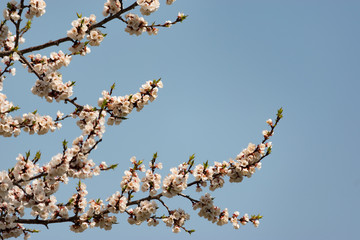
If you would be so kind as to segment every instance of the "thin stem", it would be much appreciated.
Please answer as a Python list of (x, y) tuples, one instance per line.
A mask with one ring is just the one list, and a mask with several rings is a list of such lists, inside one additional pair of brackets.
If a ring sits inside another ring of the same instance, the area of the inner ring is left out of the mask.
[(188, 195), (187, 195), (180, 193), (177, 195), (188, 199), (193, 203), (196, 203), (200, 201), (197, 200), (192, 198)]
[(157, 200), (166, 208), (169, 214), (170, 215), (171, 215), (171, 211), (170, 210), (163, 200), (159, 198)]
[(23, 55), (22, 53), (18, 52), (18, 54), (23, 62), (24, 63), (26, 64), (37, 77), (42, 80), (43, 79), (36, 71), (30, 62), (28, 61), (27, 60)]

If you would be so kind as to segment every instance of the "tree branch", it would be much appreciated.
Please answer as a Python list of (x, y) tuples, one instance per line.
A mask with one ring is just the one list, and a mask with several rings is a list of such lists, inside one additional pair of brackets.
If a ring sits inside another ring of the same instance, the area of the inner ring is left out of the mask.
[[(53, 46), (58, 46), (62, 43), (74, 40), (68, 37), (64, 37), (54, 41), (50, 41), (44, 44), (43, 44), (36, 46), (17, 51), (19, 55), (20, 54), (24, 54), (43, 49)], [(113, 15), (103, 19), (103, 20), (89, 27), (88, 32), (87, 30), (88, 34), (92, 29), (96, 28), (101, 27), (108, 22), (119, 17), (120, 15), (133, 9), (138, 5), (136, 1), (135, 3)], [(0, 52), (0, 57), (8, 56), (9, 55), (16, 51), (13, 49), (14, 50)]]

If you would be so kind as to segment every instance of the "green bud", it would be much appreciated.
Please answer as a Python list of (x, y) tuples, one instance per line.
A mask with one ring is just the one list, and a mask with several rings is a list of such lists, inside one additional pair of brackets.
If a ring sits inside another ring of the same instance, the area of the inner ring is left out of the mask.
[(64, 139), (62, 143), (63, 147), (66, 148), (67, 148), (67, 146), (68, 142)]
[(115, 169), (118, 165), (119, 164), (114, 164), (109, 167), (111, 169)]

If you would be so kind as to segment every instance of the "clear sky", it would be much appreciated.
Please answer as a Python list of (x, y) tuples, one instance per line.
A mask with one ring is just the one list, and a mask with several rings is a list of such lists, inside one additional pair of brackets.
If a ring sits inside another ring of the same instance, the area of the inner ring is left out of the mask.
[[(232, 212), (237, 210), (241, 213), (260, 214), (264, 216), (258, 229), (248, 225), (235, 231), (230, 224), (220, 227), (212, 224), (192, 211), (189, 202), (173, 199), (168, 204), (173, 208), (184, 207), (192, 216), (185, 226), (196, 231), (191, 237), (184, 232), (175, 235), (162, 224), (155, 228), (146, 225), (130, 226), (125, 216), (118, 216), (119, 223), (110, 231), (95, 229), (76, 234), (69, 231), (69, 224), (51, 225), (49, 231), (40, 225), (41, 234), (33, 235), (31, 239), (118, 239), (122, 238), (179, 239), (215, 239), (224, 236), (235, 239), (358, 239), (360, 184), (358, 148), (360, 114), (359, 110), (360, 2), (353, 0), (243, 0), (239, 1), (178, 0), (171, 6), (165, 5), (165, 0), (161, 0), (160, 10), (147, 18), (148, 22), (162, 22), (175, 19), (179, 11), (189, 15), (187, 20), (168, 29), (160, 29), (158, 36), (129, 36), (122, 21), (112, 22), (101, 31), (108, 34), (100, 47), (92, 47), (92, 53), (85, 57), (74, 57), (69, 67), (61, 70), (64, 80), (77, 81), (74, 91), (80, 103), (95, 105), (102, 91), (116, 82), (115, 96), (136, 93), (143, 82), (161, 77), (164, 84), (157, 100), (147, 106), (139, 113), (135, 112), (118, 127), (108, 127), (102, 143), (90, 158), (97, 162), (120, 163), (116, 170), (86, 181), (90, 198), (106, 198), (119, 189), (123, 171), (129, 167), (131, 155), (149, 162), (154, 152), (158, 152), (159, 160), (164, 166), (162, 176), (168, 175), (169, 169), (188, 159), (194, 152), (196, 163), (220, 161), (235, 157), (250, 142), (259, 143), (268, 118), (274, 118), (278, 108), (283, 107), (284, 116), (273, 137), (273, 153), (263, 161), (263, 168), (252, 177), (239, 184), (225, 184), (224, 188), (211, 193), (215, 198), (215, 204)], [(34, 20), (32, 30), (27, 34), (25, 47), (64, 37), (77, 12), (87, 16), (93, 13), (100, 19), (104, 1), (48, 1), (46, 15)], [(13, 166), (19, 152), (42, 150), (44, 163), (60, 151), (63, 138), (70, 140), (81, 134), (72, 121), (64, 122), (63, 130), (40, 137), (23, 134), (17, 138), (0, 140), (1, 164), (3, 170)], [(5, 79), (4, 92), (13, 103), (21, 107), (21, 113), (38, 109), (38, 113), (55, 115), (57, 110), (71, 111), (73, 107), (55, 103), (49, 104), (30, 93), (30, 89), (36, 79), (21, 67), (17, 66), (17, 76)], [(57, 196), (64, 201), (74, 192), (74, 185), (68, 184)], [(41, 52), (67, 50), (68, 44)], [(133, 1), (124, 1), (127, 6)], [(1, 9), (6, 3), (1, 1)]]

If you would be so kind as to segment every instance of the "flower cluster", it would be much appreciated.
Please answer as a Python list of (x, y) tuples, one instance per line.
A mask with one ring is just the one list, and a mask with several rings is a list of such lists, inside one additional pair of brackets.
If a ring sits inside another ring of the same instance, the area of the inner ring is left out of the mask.
[(196, 181), (202, 181), (204, 182), (211, 179), (213, 175), (213, 169), (209, 168), (207, 168), (206, 164), (198, 164), (195, 168), (193, 172), (193, 174), (195, 178)]
[(147, 24), (148, 24), (143, 17), (139, 17), (138, 15), (129, 13), (125, 16), (127, 20), (127, 25), (125, 29), (125, 31), (132, 35), (134, 34), (138, 36), (140, 35), (147, 30)]
[(159, 0), (137, 0), (137, 4), (141, 7), (140, 10), (141, 14), (144, 15), (148, 16), (149, 15), (157, 10), (159, 10), (158, 9), (160, 5)]
[(74, 83), (69, 81), (65, 83), (64, 84), (62, 80), (62, 76), (59, 72), (55, 71), (56, 72), (52, 72), (41, 79), (38, 79), (35, 83), (35, 84), (31, 89), (32, 93), (40, 97), (45, 97), (45, 98), (48, 102), (52, 102), (54, 99), (58, 102), (62, 100), (64, 100), (70, 97), (73, 93), (73, 89), (72, 87)]
[(94, 46), (99, 46), (101, 42), (102, 42), (104, 38), (104, 34), (102, 34), (100, 30), (96, 29), (94, 31), (93, 29), (87, 37), (87, 40), (89, 40), (89, 45)]
[(152, 26), (150, 26), (146, 28), (146, 32), (150, 35), (157, 35), (159, 30), (159, 29)]
[(123, 192), (127, 192), (131, 191), (134, 192), (138, 192), (140, 189), (140, 179), (136, 171), (138, 170), (142, 172), (146, 171), (145, 170), (145, 168), (141, 161), (137, 161), (135, 156), (130, 159), (134, 166), (128, 171), (129, 170), (124, 171), (124, 175), (120, 184), (121, 187)]
[(194, 210), (200, 209), (198, 215), (220, 226), (224, 225), (231, 222), (235, 229), (240, 229), (240, 223), (245, 226), (250, 220), (256, 228), (259, 224), (259, 220), (262, 218), (260, 215), (254, 216), (250, 219), (248, 214), (244, 214), (244, 216), (238, 219), (240, 213), (237, 211), (234, 212), (230, 218), (229, 213), (226, 207), (223, 211), (218, 207), (213, 205), (213, 198), (207, 193), (203, 196), (201, 196), (200, 200), (196, 202), (193, 206)]
[(73, 195), (69, 200), (67, 204), (68, 209), (73, 209), (73, 211), (75, 214), (80, 213), (84, 213), (88, 202), (87, 201), (85, 197), (88, 193), (87, 189), (86, 191), (86, 186), (85, 184), (80, 182), (77, 188), (77, 193), (73, 194)]
[(33, 94), (41, 97), (45, 97), (48, 102), (52, 102), (54, 99), (58, 102), (66, 99), (70, 97), (73, 93), (73, 89), (72, 87), (74, 83), (69, 81), (67, 83), (63, 83), (61, 74), (57, 72), (61, 67), (69, 65), (72, 57), (60, 51), (58, 53), (52, 52), (49, 57), (38, 54), (34, 55), (29, 55), (30, 61), (25, 63), (23, 67), (28, 67), (28, 72), (35, 72), (39, 78), (35, 83), (31, 90)]
[(244, 214), (240, 219), (238, 218), (240, 214), (239, 213), (238, 211), (235, 211), (232, 216), (229, 220), (233, 225), (233, 226), (235, 229), (239, 229), (240, 227), (240, 222), (241, 224), (241, 225), (245, 225), (249, 222), (252, 222), (255, 227), (258, 227), (260, 223), (259, 220), (260, 219), (263, 217), (259, 215), (254, 215), (250, 218), (248, 214)]
[(12, 186), (12, 182), (8, 175), (6, 171), (1, 171), (0, 174), (0, 197), (3, 198), (5, 197), (8, 191)]
[(157, 173), (154, 173), (155, 169), (162, 169), (162, 163), (156, 163), (155, 165), (155, 161), (157, 157), (157, 154), (154, 154), (154, 158), (153, 159), (149, 164), (150, 169), (146, 170), (146, 175), (141, 180), (142, 183), (141, 188), (142, 191), (145, 192), (149, 190), (149, 195), (151, 196), (155, 196), (160, 188), (161, 182), (161, 175)]
[[(44, 74), (48, 74), (54, 72), (58, 70), (63, 66), (67, 67), (70, 63), (72, 58), (71, 55), (65, 54), (60, 50), (58, 53), (54, 52), (50, 53), (50, 57), (45, 56), (41, 56), (40, 54), (33, 55), (29, 55), (30, 61), (33, 67), (33, 71), (34, 69), (39, 75)], [(28, 72), (32, 72), (32, 68), (31, 70), (29, 67)], [(25, 63), (23, 67), (26, 67)]]
[(17, 109), (13, 105), (6, 100), (6, 95), (0, 93), (0, 135), (5, 137), (18, 136), (21, 131), (21, 127), (26, 132), (30, 134), (36, 133), (39, 135), (45, 134), (50, 131), (52, 132), (61, 127), (61, 123), (55, 122), (50, 116), (46, 115), (47, 116), (42, 116), (37, 113), (30, 113), (24, 114), (21, 116), (12, 117), (7, 113), (13, 110), (11, 109)]
[(21, 154), (18, 154), (20, 155), (16, 158), (17, 162), (15, 166), (11, 172), (13, 180), (14, 178), (16, 182), (17, 181), (27, 181), (37, 173), (39, 169), (38, 170), (38, 166), (34, 165), (33, 162), (29, 161), (27, 161), (25, 157)]
[(84, 105), (80, 112), (74, 113), (74, 117), (76, 115), (80, 118), (77, 122), (77, 126), (83, 131), (82, 134), (84, 136), (88, 135), (92, 133), (101, 138), (103, 134), (105, 131), (105, 125), (104, 127), (106, 112), (104, 111), (96, 110), (96, 109), (88, 105)]
[(207, 185), (207, 181), (211, 182), (210, 183), (209, 189), (212, 191), (216, 190), (217, 188), (221, 188), (224, 184), (225, 183), (224, 178), (227, 174), (228, 172), (229, 163), (225, 161), (221, 162), (223, 163), (218, 162), (214, 162), (214, 166), (209, 166), (207, 162), (203, 164), (198, 164), (195, 168), (192, 173), (198, 183), (197, 188), (198, 192), (202, 191), (201, 186), (206, 187)]
[(163, 222), (169, 227), (172, 227), (172, 231), (175, 233), (179, 233), (185, 222), (185, 221), (190, 219), (190, 215), (185, 212), (184, 210), (179, 208), (179, 209), (171, 211), (170, 214), (171, 212), (170, 216), (163, 218)]
[[(3, 24), (1, 24), (2, 26), (0, 30), (0, 47), (1, 47), (6, 51), (13, 50), (15, 47), (17, 36), (12, 34), (8, 29), (7, 25)], [(25, 38), (21, 36), (19, 38), (19, 44), (21, 44), (25, 42)]]
[[(89, 44), (92, 46), (99, 46), (103, 39), (106, 35), (101, 33), (100, 29), (91, 29), (90, 27), (96, 23), (96, 15), (91, 14), (89, 18), (78, 15), (78, 19), (73, 21), (72, 24), (73, 28), (67, 32), (67, 36), (72, 39), (75, 40), (73, 44), (69, 49), (73, 54), (79, 54), (83, 56), (87, 54), (91, 51), (87, 44)], [(85, 38), (86, 35), (88, 42), (79, 42)]]
[(11, 0), (7, 5), (7, 9), (4, 9), (3, 14), (4, 19), (7, 20), (11, 20), (16, 22), (17, 21), (21, 18), (19, 14), (19, 9), (21, 8), (20, 4), (16, 3), (18, 2), (14, 0)]
[(119, 191), (118, 191), (115, 193), (110, 197), (105, 200), (109, 203), (108, 204), (107, 209), (112, 213), (122, 213), (126, 210), (127, 204), (128, 203), (127, 198), (121, 195)]
[[(114, 216), (110, 216), (107, 214), (100, 214), (99, 216), (95, 215), (92, 220), (94, 220), (93, 221), (89, 223), (85, 222), (82, 222), (81, 226), (82, 230), (88, 229), (87, 228), (89, 224), (91, 228), (96, 227), (98, 227), (105, 230), (110, 230), (112, 229), (112, 225), (117, 223), (117, 218)], [(81, 216), (82, 219), (84, 217), (82, 216)], [(86, 215), (84, 216), (85, 218), (86, 216)], [(88, 220), (87, 220), (88, 222), (90, 221)]]
[(129, 209), (128, 212), (130, 216), (129, 215), (128, 221), (130, 224), (134, 224), (139, 225), (143, 222), (148, 220), (151, 216), (153, 214), (155, 214), (158, 207), (155, 201), (151, 201), (143, 200), (139, 205), (139, 206), (134, 209)]
[[(14, 223), (14, 221), (10, 221), (11, 217), (6, 217), (7, 222), (0, 222), (1, 235), (3, 239), (12, 238), (16, 238), (24, 234), (24, 229), (22, 225), (20, 224)], [(28, 234), (24, 236), (24, 239), (28, 239), (29, 235), (30, 234)]]
[(170, 198), (180, 193), (187, 188), (187, 181), (189, 176), (189, 172), (187, 171), (189, 166), (187, 163), (183, 163), (178, 166), (178, 168), (173, 168), (170, 170), (172, 174), (170, 174), (164, 178), (163, 185), (163, 195)]
[(79, 221), (74, 224), (70, 226), (70, 230), (76, 232), (82, 232), (88, 228), (90, 226), (91, 228), (95, 227), (99, 227), (106, 230), (111, 230), (113, 225), (117, 220), (115, 216), (110, 216), (109, 217), (107, 213), (104, 213), (106, 208), (102, 200), (90, 200), (88, 204), (89, 208), (87, 212), (83, 214), (79, 217)]
[(2, 93), (0, 93), (0, 117), (2, 118), (7, 115), (7, 113), (11, 112), (14, 107), (13, 103), (8, 101), (6, 95)]
[(107, 16), (110, 14), (114, 14), (118, 13), (121, 9), (121, 4), (119, 0), (106, 0), (108, 1), (104, 4), (103, 15), (104, 16), (106, 17)]
[(69, 48), (69, 52), (70, 51), (75, 55), (80, 54), (78, 55), (85, 56), (87, 53), (88, 55), (91, 51), (91, 50), (87, 45), (87, 43), (83, 42), (76, 42)]
[[(209, 193), (207, 193), (203, 196), (201, 196), (200, 200), (195, 204), (193, 205), (193, 209), (195, 210), (200, 209), (199, 213), (197, 214), (201, 217), (203, 217), (213, 223), (218, 222), (219, 218), (218, 218), (221, 212), (220, 208), (217, 207), (213, 205), (213, 197), (212, 199)], [(218, 225), (222, 225), (222, 220), (221, 223)]]
[[(6, 70), (3, 71), (9, 73), (13, 76), (15, 76), (16, 72), (16, 68), (12, 67), (13, 68), (10, 68), (13, 64), (14, 61), (18, 61), (20, 58), (20, 57), (16, 52), (12, 54), (13, 55), (3, 57), (0, 61), (6, 65)], [(2, 86), (0, 89), (1, 90), (2, 90)]]
[(74, 40), (81, 41), (85, 36), (90, 26), (96, 23), (96, 16), (92, 14), (89, 18), (87, 17), (80, 17), (76, 20), (72, 21), (71, 25), (74, 27), (68, 31), (67, 34), (68, 37)]
[(40, 218), (45, 220), (49, 218), (50, 213), (55, 211), (59, 209), (56, 205), (56, 200), (55, 196), (51, 195), (53, 193), (47, 193), (46, 191), (47, 187), (45, 182), (41, 179), (37, 179), (33, 181), (32, 185), (27, 185), (25, 190), (27, 196), (32, 196), (33, 200), (34, 200), (31, 213), (32, 216), (37, 217), (39, 216)]
[(141, 187), (141, 190), (144, 192), (149, 191), (150, 196), (154, 196), (157, 194), (157, 190), (161, 189), (160, 188), (161, 182), (161, 175), (156, 173), (155, 173), (149, 169), (146, 172), (146, 176), (142, 178), (141, 182), (143, 183)]
[(271, 148), (271, 142), (264, 144), (263, 143), (257, 146), (255, 144), (249, 143), (248, 147), (241, 152), (236, 158), (235, 161), (230, 161), (231, 165), (229, 169), (228, 175), (230, 178), (229, 182), (241, 182), (244, 176), (250, 177), (256, 172), (256, 168), (261, 169), (261, 164), (260, 159), (264, 156), (266, 148)]
[(108, 118), (107, 124), (110, 125), (116, 124), (117, 125), (121, 123), (122, 119), (132, 112), (135, 107), (139, 112), (146, 105), (151, 101), (155, 100), (157, 97), (158, 89), (163, 87), (161, 80), (155, 80), (153, 81), (148, 81), (140, 87), (140, 92), (129, 96), (130, 95), (115, 97), (117, 96), (111, 96), (109, 92), (105, 91), (102, 92), (103, 97), (99, 98), (98, 102), (98, 106), (101, 107), (104, 103), (112, 116)]
[(265, 149), (271, 149), (271, 142), (270, 142), (257, 145), (250, 143), (247, 148), (242, 151), (233, 161), (231, 158), (229, 162), (224, 161), (221, 163), (216, 161), (213, 166), (209, 166), (208, 162), (196, 166), (192, 173), (196, 180), (197, 186), (197, 191), (202, 191), (201, 186), (207, 186), (207, 180), (210, 184), (209, 188), (212, 192), (218, 188), (222, 188), (225, 182), (224, 177), (228, 176), (230, 182), (241, 182), (243, 179), (243, 177), (251, 177), (255, 172), (256, 168), (261, 169), (261, 164), (260, 160), (265, 156)]
[(46, 4), (43, 0), (30, 0), (30, 6), (28, 11), (26, 12), (25, 17), (29, 19), (32, 19), (34, 16), (39, 17), (46, 13), (45, 12), (47, 11), (45, 10)]

